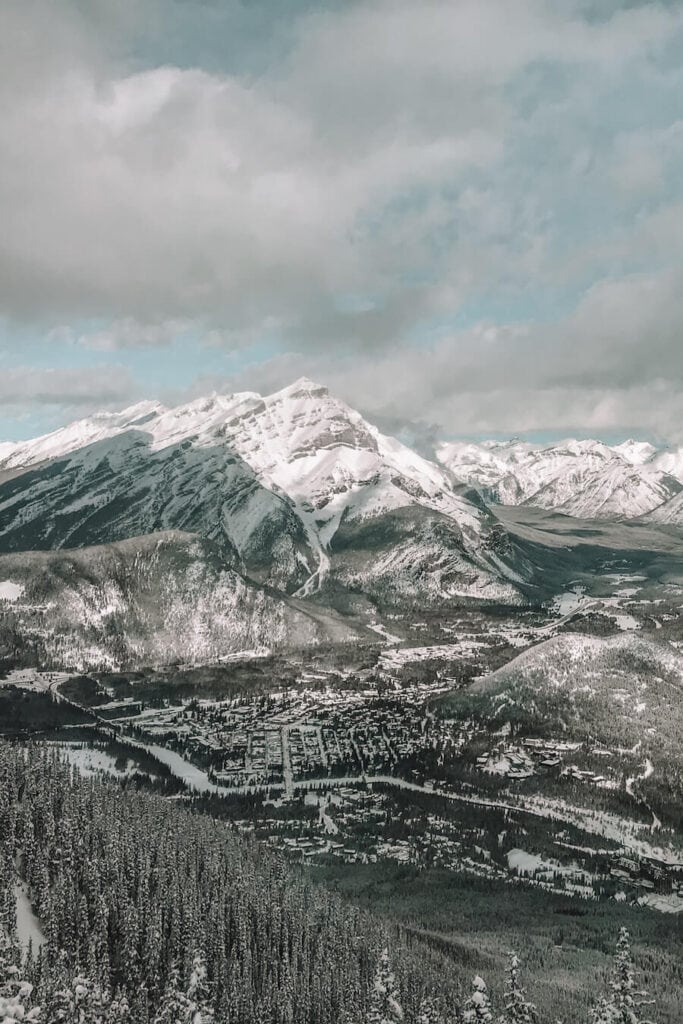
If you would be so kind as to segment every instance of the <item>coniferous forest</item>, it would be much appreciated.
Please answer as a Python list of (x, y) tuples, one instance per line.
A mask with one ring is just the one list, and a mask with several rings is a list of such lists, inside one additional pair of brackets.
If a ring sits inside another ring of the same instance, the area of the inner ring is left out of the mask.
[[(184, 808), (175, 801), (128, 791), (98, 780), (86, 780), (48, 747), (0, 745), (0, 1021), (32, 1020), (39, 1024), (111, 1024), (128, 1021), (138, 1024), (361, 1024), (461, 1024), (543, 1024), (526, 989), (523, 965), (510, 954), (503, 1005), (492, 1006), (484, 978), (474, 975), (470, 992), (462, 993), (449, 982), (446, 958), (387, 930), (380, 922), (306, 880), (272, 852), (222, 822)], [(612, 980), (590, 1013), (590, 1024), (641, 1024), (656, 1019), (656, 1009), (638, 981), (625, 928), (618, 937)], [(18, 941), (16, 888), (21, 881), (40, 926), (42, 940), (23, 949)]]

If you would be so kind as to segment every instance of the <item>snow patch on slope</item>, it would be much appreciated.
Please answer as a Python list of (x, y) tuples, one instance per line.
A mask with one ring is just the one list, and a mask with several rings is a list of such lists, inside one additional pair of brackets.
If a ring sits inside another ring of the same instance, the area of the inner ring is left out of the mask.
[(0, 601), (14, 602), (18, 600), (22, 595), (24, 591), (23, 585), (8, 580), (0, 581)]

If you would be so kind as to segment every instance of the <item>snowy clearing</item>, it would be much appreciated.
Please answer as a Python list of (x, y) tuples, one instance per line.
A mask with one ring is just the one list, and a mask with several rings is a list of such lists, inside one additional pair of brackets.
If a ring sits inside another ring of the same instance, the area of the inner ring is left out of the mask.
[(8, 580), (4, 581), (0, 581), (0, 600), (11, 602), (18, 600), (23, 594), (25, 589), (23, 585)]
[(13, 889), (16, 902), (17, 934), (21, 947), (26, 950), (31, 942), (34, 954), (43, 946), (46, 940), (42, 927), (32, 908), (25, 883), (18, 880), (14, 884)]

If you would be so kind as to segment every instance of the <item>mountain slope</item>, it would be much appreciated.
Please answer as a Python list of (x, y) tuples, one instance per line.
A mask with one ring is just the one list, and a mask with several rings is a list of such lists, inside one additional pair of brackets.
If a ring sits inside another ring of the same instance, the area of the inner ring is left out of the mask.
[(646, 519), (659, 523), (674, 525), (683, 525), (683, 492), (681, 492), (650, 512)]
[(354, 631), (333, 614), (314, 609), (312, 615), (301, 603), (291, 601), (277, 592), (257, 586), (225, 566), (220, 550), (210, 542), (187, 533), (169, 532), (92, 548), (53, 552), (32, 552), (0, 556), (0, 654), (9, 655), (15, 650), (29, 651), (43, 663), (79, 670), (94, 668), (218, 660), (230, 652), (287, 644), (308, 644), (330, 639), (354, 639)]
[(480, 488), (489, 500), (510, 505), (527, 504), (558, 511), (580, 518), (634, 518), (648, 513), (667, 502), (683, 490), (683, 474), (673, 453), (658, 452), (652, 445), (631, 441), (612, 447), (597, 441), (569, 441), (551, 445), (535, 445), (520, 441), (470, 443), (456, 442), (440, 444), (437, 453), (439, 461), (449, 469), (455, 479)]
[(498, 727), (507, 723), (551, 736), (575, 737), (647, 754), (665, 770), (679, 770), (683, 762), (680, 739), (683, 722), (683, 655), (670, 644), (658, 642), (641, 635), (627, 633), (605, 639), (577, 634), (557, 636), (525, 651), (492, 674), (476, 682), (466, 690), (454, 691), (438, 704), (443, 715), (468, 715), (473, 713)]
[(492, 525), (486, 533), (479, 551), (466, 548), (458, 525), (446, 515), (423, 508), (403, 507), (370, 519), (350, 520), (342, 524), (332, 541), (329, 588), (339, 586), (354, 593), (369, 596), (380, 605), (436, 606), (442, 608), (470, 599), (500, 602), (513, 605), (524, 603), (523, 592), (533, 570), (520, 547), (511, 543), (505, 531)]
[(103, 544), (169, 529), (181, 529), (199, 533), (217, 542), (230, 565), (243, 566), (255, 577), (285, 587), (306, 579), (311, 554), (302, 525), (287, 501), (263, 487), (249, 467), (224, 445), (176, 441), (157, 449), (145, 430), (136, 427), (92, 443), (21, 472), (17, 470), (0, 485), (0, 551), (49, 550)]
[(426, 510), (449, 521), (448, 548), (454, 542), (464, 572), (482, 581), (482, 591), (504, 580), (499, 592), (516, 599), (515, 575), (493, 551), (488, 536), (497, 523), (486, 509), (456, 491), (447, 472), (376, 429), (325, 389), (304, 378), (266, 398), (251, 392), (201, 399), (171, 410), (149, 402), (115, 414), (101, 414), (34, 441), (17, 444), (0, 461), (0, 550), (52, 549), (106, 543), (161, 530), (178, 529), (194, 531), (219, 543), (226, 561), (257, 579), (305, 597), (324, 588), (330, 571), (331, 547), (342, 525), (371, 521), (403, 509), (421, 517)]

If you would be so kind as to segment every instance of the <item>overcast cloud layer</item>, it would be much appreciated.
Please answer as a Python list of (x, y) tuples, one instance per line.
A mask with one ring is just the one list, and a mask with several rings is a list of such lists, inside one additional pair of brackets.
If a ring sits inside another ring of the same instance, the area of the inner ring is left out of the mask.
[(179, 397), (210, 389), (273, 389), (304, 373), (320, 379), (384, 424), (453, 436), (558, 431), (682, 440), (683, 337), (683, 5), (679, 3), (481, 0), (241, 4), (227, 0), (5, 0), (0, 8), (0, 358), (2, 362), (0, 438), (26, 435), (88, 410), (147, 397)]

